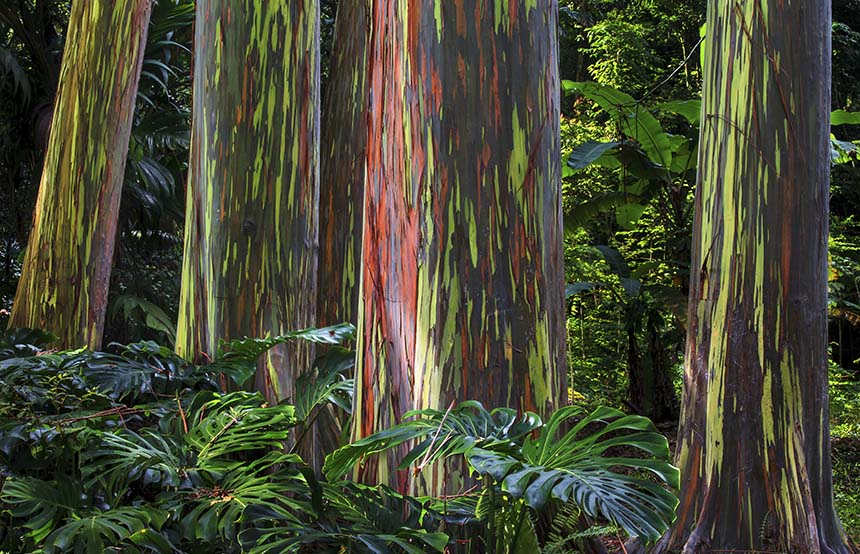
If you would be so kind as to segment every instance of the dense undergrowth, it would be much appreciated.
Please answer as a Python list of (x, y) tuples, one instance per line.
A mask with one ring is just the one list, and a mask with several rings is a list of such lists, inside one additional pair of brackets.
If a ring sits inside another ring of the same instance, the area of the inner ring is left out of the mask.
[[(349, 411), (351, 405), (353, 352), (337, 344), (352, 338), (353, 328), (349, 325), (304, 331), (275, 339), (238, 341), (226, 345), (214, 363), (199, 367), (175, 356), (170, 350), (151, 342), (111, 346), (108, 352), (42, 350), (51, 337), (38, 331), (11, 330), (0, 343), (0, 552), (255, 553), (278, 552), (574, 552), (582, 542), (605, 533), (636, 535), (648, 541), (657, 538), (672, 520), (677, 499), (669, 487), (678, 487), (678, 471), (669, 464), (669, 444), (647, 419), (600, 407), (588, 415), (578, 407), (564, 408), (544, 423), (537, 415), (500, 408), (489, 411), (476, 402), (465, 402), (445, 412), (423, 411), (392, 428), (330, 452), (320, 475), (298, 455), (308, 434), (301, 431), (323, 410)], [(450, 456), (464, 456), (478, 486), (453, 498), (412, 497), (383, 486), (368, 487), (345, 478), (365, 458), (408, 441), (415, 445), (403, 466), (420, 459), (422, 467)], [(256, 358), (269, 347), (289, 339), (325, 343), (325, 353), (297, 383), (297, 397), (277, 405), (267, 405), (259, 394), (236, 390), (253, 372)]]

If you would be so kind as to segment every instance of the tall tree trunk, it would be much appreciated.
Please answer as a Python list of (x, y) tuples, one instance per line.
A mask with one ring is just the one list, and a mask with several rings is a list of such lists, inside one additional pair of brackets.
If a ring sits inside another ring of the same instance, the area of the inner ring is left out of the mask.
[(323, 127), (320, 174), (320, 229), (319, 284), (317, 316), (320, 326), (357, 321), (365, 168), (365, 148), (367, 137), (367, 59), (368, 33), (365, 0), (341, 0), (338, 5), (329, 80), (322, 111)]
[[(489, 3), (476, 0), (422, 2), (389, 0), (371, 3), (370, 95), (359, 343), (354, 436), (364, 436), (399, 421), (407, 409), (419, 408), (446, 409), (451, 402), (475, 398), (490, 407), (504, 405), (546, 414), (565, 400), (566, 388), (560, 186), (559, 119), (555, 1)], [(435, 468), (422, 474), (423, 488), (431, 492), (460, 490), (465, 478), (462, 468)], [(369, 481), (388, 480), (400, 452), (366, 464), (361, 477)], [(396, 486), (407, 487), (408, 475), (399, 473)]]
[[(315, 325), (318, 197), (319, 42), (318, 0), (281, 0), (262, 3), (250, 0), (198, 0), (195, 28), (192, 139), (185, 233), (185, 246), (176, 352), (193, 359), (214, 356), (220, 339), (268, 336)], [(310, 365), (311, 349), (306, 343), (277, 346), (260, 359), (255, 386), (271, 401), (292, 397), (296, 374)]]
[[(359, 266), (360, 262), (365, 168), (365, 146), (367, 138), (367, 60), (368, 32), (365, 0), (342, 0), (338, 3), (328, 81), (322, 108), (322, 128), (320, 174), (320, 241), (317, 306), (317, 325), (321, 327), (346, 322), (357, 323), (359, 292)], [(303, 457), (314, 468), (321, 469), (326, 453), (336, 449), (346, 418), (337, 416), (331, 406), (321, 410), (309, 433), (313, 447)]]
[(708, 11), (699, 183), (696, 210), (684, 397), (678, 459), (683, 478), (678, 520), (658, 549), (690, 553), (724, 551), (789, 552), (849, 552), (832, 504), (832, 493), (827, 391), (827, 265), (831, 3), (772, 0), (738, 3), (711, 0)]
[(53, 119), (31, 231), (9, 327), (36, 327), (50, 330), (59, 336), (58, 348), (101, 347), (122, 183), (151, 6), (150, 0), (91, 0), (72, 3)]

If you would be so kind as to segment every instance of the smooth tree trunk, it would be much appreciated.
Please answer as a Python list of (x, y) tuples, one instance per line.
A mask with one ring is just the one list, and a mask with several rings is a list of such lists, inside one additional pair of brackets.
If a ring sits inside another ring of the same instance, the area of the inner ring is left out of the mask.
[(72, 2), (54, 112), (33, 222), (9, 326), (48, 329), (59, 337), (57, 348), (101, 347), (123, 177), (151, 8), (151, 0), (91, 0)]
[[(356, 324), (358, 310), (365, 167), (365, 146), (367, 138), (367, 58), (368, 30), (364, 0), (342, 0), (338, 3), (328, 80), (322, 105), (321, 128), (319, 231), (320, 238), (317, 307), (317, 325), (321, 327), (346, 322)], [(321, 469), (325, 455), (338, 447), (342, 430), (348, 419), (330, 406), (321, 409), (309, 433), (313, 447), (303, 458), (314, 468)]]
[[(446, 410), (451, 403), (475, 398), (489, 407), (505, 406), (547, 414), (566, 400), (566, 383), (560, 185), (559, 110), (555, 0), (496, 2), (469, 0), (425, 2), (388, 0), (368, 3), (370, 14), (369, 116), (356, 397), (353, 436), (365, 436), (400, 421), (407, 410), (426, 408)], [(467, 480), (462, 466), (426, 468), (413, 484), (411, 473), (393, 471), (404, 450), (366, 462), (359, 475), (366, 481), (387, 481), (403, 490), (415, 484), (426, 492), (460, 491)]]
[[(220, 340), (273, 336), (314, 325), (316, 295), (318, 191), (319, 49), (318, 0), (280, 0), (261, 3), (250, 0), (198, 0), (196, 8), (191, 156), (187, 198), (184, 258), (176, 352), (194, 360), (214, 357)], [(255, 385), (271, 402), (292, 397), (296, 374), (310, 366), (311, 347), (299, 342), (276, 347), (260, 358)]]
[(365, 168), (365, 147), (367, 139), (367, 106), (368, 30), (365, 0), (341, 0), (338, 5), (328, 83), (322, 110), (322, 134), (320, 172), (320, 239), (317, 318), (320, 326), (357, 322)]
[(828, 425), (827, 360), (827, 280), (831, 3), (773, 0), (739, 3), (712, 0), (709, 4), (704, 77), (703, 117), (696, 212), (683, 408), (677, 462), (683, 472), (677, 520), (657, 551), (722, 552), (844, 553), (849, 550), (834, 511)]

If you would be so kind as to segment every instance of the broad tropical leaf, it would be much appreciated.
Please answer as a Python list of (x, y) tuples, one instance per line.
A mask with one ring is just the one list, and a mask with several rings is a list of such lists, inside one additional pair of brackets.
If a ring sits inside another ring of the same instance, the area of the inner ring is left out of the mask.
[(177, 551), (159, 531), (169, 514), (164, 510), (143, 506), (141, 507), (125, 507), (86, 513), (69, 520), (50, 534), (46, 539), (44, 545), (44, 554), (61, 554), (69, 552), (88, 552), (97, 553), (109, 551), (106, 547), (121, 548), (122, 553), (137, 554), (143, 552), (156, 552), (168, 554)]
[(408, 412), (405, 417), (414, 419), (406, 421), (342, 447), (327, 457), (323, 470), (329, 480), (335, 480), (348, 472), (364, 457), (386, 451), (407, 441), (420, 441), (411, 449), (400, 463), (399, 468), (405, 468), (417, 461), (422, 464), (427, 464), (444, 457), (463, 453), (476, 446), (495, 445), (499, 449), (515, 448), (516, 441), (540, 426), (541, 420), (536, 414), (529, 412), (519, 416), (514, 409), (498, 408), (488, 411), (477, 401), (466, 401), (446, 412), (431, 409)]
[(565, 211), (564, 216), (564, 229), (566, 233), (573, 233), (583, 227), (591, 220), (599, 214), (620, 208), (631, 203), (638, 203), (644, 201), (640, 196), (626, 192), (609, 192), (596, 195), (590, 199), (580, 203)]
[(606, 153), (619, 146), (623, 142), (617, 141), (606, 142), (588, 141), (574, 148), (567, 159), (567, 165), (574, 169), (583, 169), (594, 163), (598, 160)]
[(22, 526), (28, 530), (26, 535), (38, 543), (46, 538), (58, 524), (71, 514), (84, 508), (83, 495), (79, 484), (65, 477), (52, 481), (46, 481), (29, 477), (7, 477), (0, 493), (0, 499), (11, 516), (24, 521)]
[(627, 137), (639, 142), (653, 163), (663, 167), (668, 167), (671, 161), (672, 149), (671, 141), (654, 115), (642, 106), (631, 96), (612, 87), (592, 82), (572, 82), (568, 84), (569, 90), (577, 92), (599, 105), (613, 120), (617, 121), (622, 131)]
[(334, 345), (316, 362), (312, 371), (304, 373), (297, 379), (296, 388), (297, 392), (294, 402), (296, 419), (301, 422), (308, 421), (315, 410), (326, 404), (333, 404), (348, 413), (351, 412), (354, 386), (354, 379), (349, 377), (355, 365), (355, 355), (354, 351)]
[(229, 541), (237, 541), (238, 535), (237, 530), (253, 525), (263, 525), (265, 521), (288, 521), (297, 526), (312, 512), (308, 500), (307, 487), (301, 474), (294, 466), (304, 464), (298, 456), (272, 452), (247, 464), (238, 464), (224, 475), (201, 472), (199, 482), (190, 490), (183, 493), (184, 506), (191, 509), (182, 517), (181, 526), (184, 537), (192, 540), (200, 539), (213, 544), (219, 538)]
[[(470, 463), (479, 473), (492, 476), (513, 497), (521, 499), (538, 511), (552, 498), (562, 502), (574, 501), (588, 516), (605, 516), (633, 535), (648, 541), (656, 540), (667, 530), (674, 518), (678, 499), (671, 491), (640, 474), (649, 473), (672, 488), (679, 488), (679, 470), (669, 463), (669, 449), (667, 439), (659, 434), (649, 420), (640, 416), (629, 416), (610, 408), (600, 408), (574, 423), (582, 414), (582, 408), (572, 406), (559, 409), (542, 428), (537, 438), (526, 437), (521, 453), (514, 454), (473, 447), (466, 455)], [(606, 455), (614, 447), (636, 448), (650, 457), (640, 458)], [(624, 468), (632, 473), (620, 473), (616, 468)]]
[(698, 126), (701, 120), (701, 99), (690, 99), (688, 100), (680, 100), (670, 101), (654, 105), (651, 109), (670, 113), (682, 116), (692, 125)]
[(238, 340), (228, 341), (222, 340), (219, 344), (218, 355), (215, 361), (207, 366), (208, 370), (228, 373), (235, 380), (240, 377), (243, 381), (236, 381), (240, 386), (256, 372), (256, 360), (264, 353), (277, 345), (296, 340), (303, 340), (319, 344), (338, 345), (355, 339), (355, 328), (352, 324), (346, 323), (322, 328), (311, 328), (289, 333), (275, 337), (263, 338), (246, 338)]
[(831, 113), (831, 126), (850, 125), (860, 125), (860, 112), (850, 112), (840, 109), (841, 110), (836, 110)]

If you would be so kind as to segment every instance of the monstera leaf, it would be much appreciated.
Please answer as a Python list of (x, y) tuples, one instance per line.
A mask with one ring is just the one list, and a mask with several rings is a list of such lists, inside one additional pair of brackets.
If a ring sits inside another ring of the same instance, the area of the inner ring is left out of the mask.
[(414, 419), (406, 421), (338, 449), (326, 458), (324, 472), (330, 481), (339, 478), (353, 468), (364, 457), (388, 450), (408, 441), (419, 441), (399, 464), (401, 469), (420, 459), (422, 463), (429, 463), (447, 456), (462, 454), (476, 446), (495, 445), (498, 449), (514, 448), (524, 436), (540, 426), (541, 421), (538, 415), (528, 412), (520, 416), (514, 409), (500, 408), (488, 411), (477, 401), (466, 401), (446, 412), (431, 409), (408, 412), (404, 417)]
[(158, 531), (169, 515), (165, 511), (147, 506), (101, 509), (93, 505), (92, 499), (82, 487), (80, 483), (65, 477), (50, 481), (27, 477), (19, 478), (9, 478), (5, 481), (0, 499), (11, 516), (24, 521), (23, 527), (27, 530), (25, 536), (43, 545), (45, 554), (58, 554), (66, 552), (106, 552), (105, 546), (122, 546), (122, 552), (137, 553), (142, 551), (135, 545), (145, 546), (147, 552), (173, 552), (166, 540)]
[[(672, 492), (643, 474), (649, 474), (673, 488), (679, 487), (679, 470), (669, 463), (669, 444), (646, 417), (626, 415), (617, 410), (603, 407), (574, 423), (582, 414), (581, 407), (571, 406), (557, 410), (543, 427), (537, 438), (526, 437), (521, 451), (516, 453), (500, 452), (485, 448), (473, 448), (466, 454), (470, 464), (481, 474), (490, 476), (502, 485), (503, 490), (536, 510), (542, 509), (550, 499), (566, 502), (572, 501), (591, 517), (603, 516), (625, 529), (631, 535), (650, 541), (657, 540), (669, 527), (674, 518), (678, 500)], [(648, 457), (638, 458), (610, 454), (617, 448), (638, 449)]]
[(294, 401), (296, 417), (301, 423), (310, 420), (314, 411), (328, 404), (333, 404), (347, 413), (351, 412), (354, 381), (350, 376), (355, 366), (355, 355), (354, 351), (338, 346), (333, 346), (321, 357), (316, 361), (313, 368), (299, 376), (296, 381), (296, 395)]

